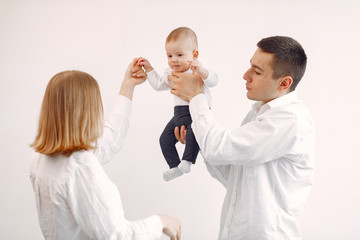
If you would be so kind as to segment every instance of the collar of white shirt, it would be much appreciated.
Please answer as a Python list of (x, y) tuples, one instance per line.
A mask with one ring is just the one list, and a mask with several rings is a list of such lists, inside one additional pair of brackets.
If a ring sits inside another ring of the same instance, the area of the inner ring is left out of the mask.
[(265, 104), (259, 101), (254, 103), (252, 106), (252, 109), (258, 113), (256, 114), (261, 114), (265, 112), (267, 110), (271, 108), (282, 106), (288, 104), (292, 102), (297, 102), (298, 100), (298, 96), (296, 91), (292, 91), (292, 92), (277, 98)]

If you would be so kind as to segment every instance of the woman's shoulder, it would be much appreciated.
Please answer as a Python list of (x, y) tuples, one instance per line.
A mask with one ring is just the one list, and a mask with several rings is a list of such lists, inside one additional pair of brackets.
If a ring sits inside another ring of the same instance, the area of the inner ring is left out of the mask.
[(84, 168), (95, 167), (101, 166), (97, 158), (93, 152), (92, 151), (88, 151), (82, 150), (80, 151), (74, 152), (69, 158), (69, 164), (72, 169), (80, 168)]
[(33, 155), (32, 160), (30, 167), (30, 175), (31, 179), (35, 179), (42, 182), (48, 182), (54, 184), (59, 183), (63, 181), (65, 175), (67, 175), (68, 169), (68, 164), (67, 157), (59, 154), (55, 155), (48, 155), (35, 152)]
[(93, 153), (89, 151), (85, 151), (81, 150), (81, 151), (74, 152), (71, 156), (67, 156), (62, 154), (52, 155), (51, 156), (39, 153), (34, 153), (32, 161), (30, 168), (30, 174), (38, 178), (45, 179), (62, 182), (65, 180), (77, 170), (85, 167), (97, 167), (97, 165), (100, 165), (96, 157)]

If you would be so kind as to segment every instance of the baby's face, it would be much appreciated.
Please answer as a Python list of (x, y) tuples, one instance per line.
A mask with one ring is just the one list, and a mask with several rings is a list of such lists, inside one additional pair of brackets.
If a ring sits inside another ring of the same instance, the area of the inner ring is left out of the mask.
[(189, 69), (189, 65), (188, 61), (193, 61), (197, 59), (194, 56), (194, 49), (192, 44), (190, 40), (184, 39), (177, 39), (179, 40), (167, 42), (165, 45), (168, 60), (168, 64), (173, 71), (182, 72), (186, 71)]

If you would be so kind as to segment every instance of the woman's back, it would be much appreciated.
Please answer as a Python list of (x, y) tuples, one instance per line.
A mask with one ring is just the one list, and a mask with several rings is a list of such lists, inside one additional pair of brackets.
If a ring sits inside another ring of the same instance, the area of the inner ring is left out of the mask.
[[(123, 215), (121, 202), (119, 194), (115, 186), (107, 177), (97, 159), (90, 151), (80, 151), (73, 153), (69, 158), (63, 155), (49, 156), (42, 154), (36, 153), (33, 160), (30, 171), (30, 177), (33, 185), (41, 229), (46, 239), (91, 239), (81, 228), (96, 228), (93, 230), (88, 229), (90, 233), (109, 231), (111, 226), (103, 226), (102, 220), (109, 222), (100, 217), (109, 218), (108, 213), (103, 214), (104, 207), (109, 199), (113, 199), (111, 206), (115, 212), (117, 216), (111, 216), (114, 220)], [(102, 193), (104, 190), (107, 194), (106, 199), (102, 199)], [(89, 209), (94, 209), (94, 211), (88, 213)], [(101, 211), (101, 213), (96, 212)]]

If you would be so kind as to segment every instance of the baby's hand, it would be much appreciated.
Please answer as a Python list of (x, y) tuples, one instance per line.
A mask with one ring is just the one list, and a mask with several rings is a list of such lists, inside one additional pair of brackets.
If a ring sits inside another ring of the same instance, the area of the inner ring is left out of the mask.
[(207, 70), (200, 66), (199, 62), (197, 61), (188, 61), (190, 68), (194, 73), (198, 73), (201, 77), (203, 80), (207, 79), (208, 75), (209, 74)]
[(140, 57), (138, 60), (137, 65), (144, 68), (146, 72), (149, 72), (153, 70), (153, 68), (148, 60), (145, 58)]

